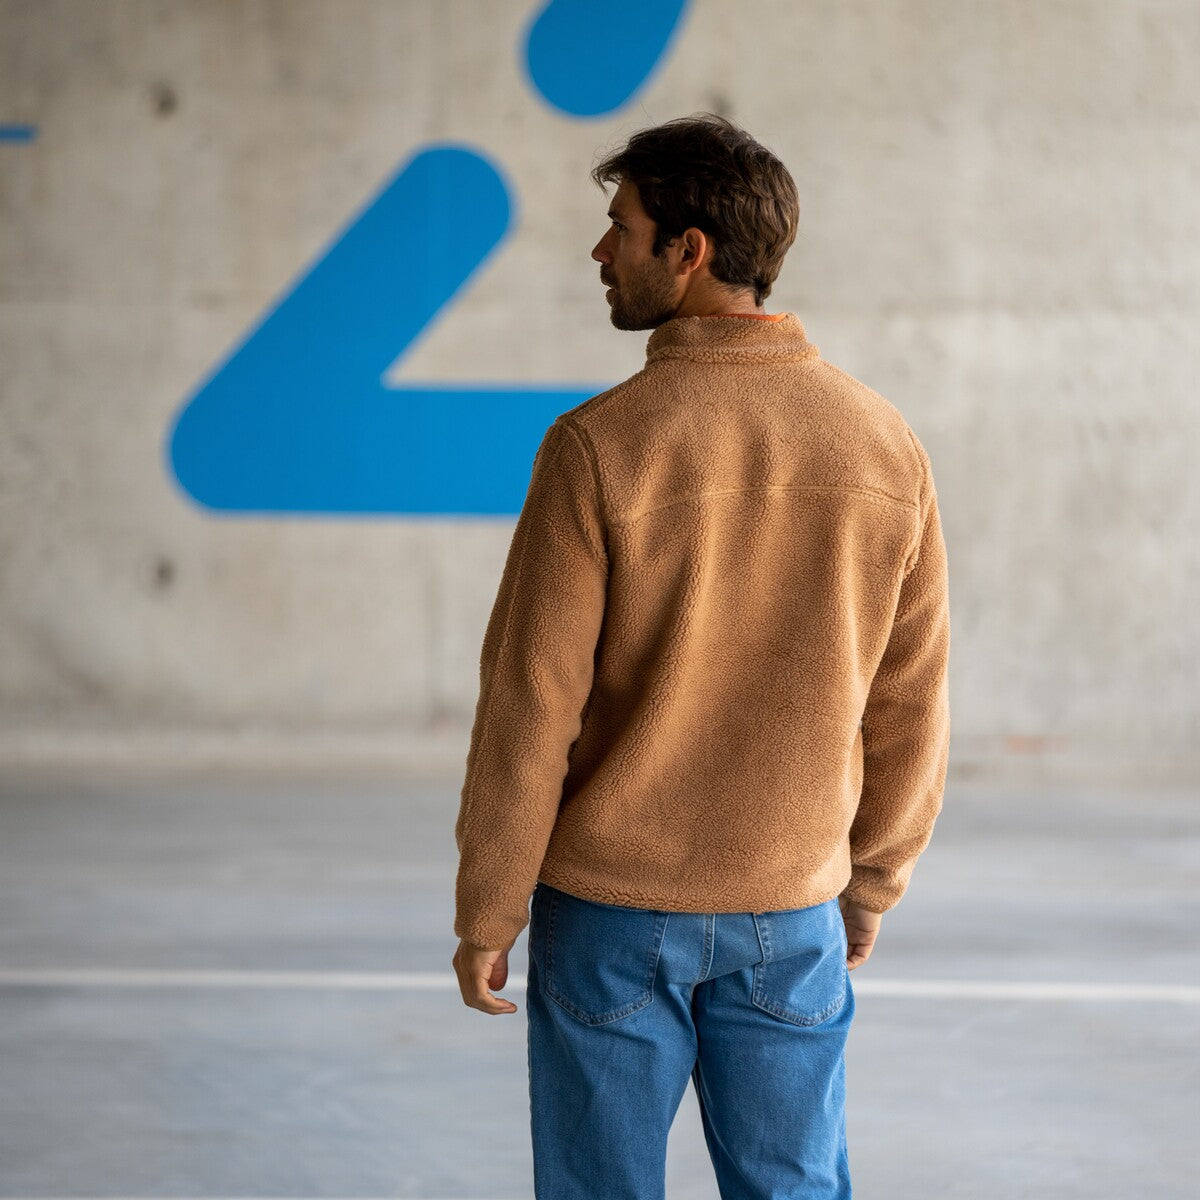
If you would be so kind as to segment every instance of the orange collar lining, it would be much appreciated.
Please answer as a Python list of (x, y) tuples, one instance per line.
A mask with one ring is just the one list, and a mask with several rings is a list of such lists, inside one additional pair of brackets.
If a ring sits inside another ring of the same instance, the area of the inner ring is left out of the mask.
[(703, 314), (704, 317), (742, 317), (752, 319), (756, 319), (774, 321), (782, 320), (786, 314), (784, 313), (769, 314), (747, 313), (720, 313), (716, 314)]

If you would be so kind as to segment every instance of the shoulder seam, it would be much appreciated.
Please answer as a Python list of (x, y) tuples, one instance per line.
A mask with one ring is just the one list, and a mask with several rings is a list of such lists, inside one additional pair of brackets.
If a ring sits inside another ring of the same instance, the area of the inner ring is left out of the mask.
[[(585, 430), (570, 417), (560, 416), (555, 423), (569, 431), (581, 446), (588, 464), (597, 501), (598, 513), (602, 528), (602, 533), (606, 533), (610, 525), (609, 516), (602, 486), (597, 456), (593, 445)], [(600, 547), (594, 547), (607, 562), (608, 549), (602, 540)]]
[(929, 515), (929, 502), (926, 496), (933, 492), (931, 466), (928, 456), (912, 429), (906, 422), (905, 427), (918, 459), (921, 473), (918, 507), (918, 522), (914, 543), (906, 560), (905, 577), (916, 567), (920, 554), (920, 549), (924, 536), (925, 528)]
[(920, 513), (918, 504), (876, 489), (830, 484), (791, 485), (787, 484), (768, 484), (743, 487), (696, 491), (677, 496), (666, 502), (624, 517), (612, 523), (612, 527), (623, 527), (630, 526), (657, 512), (706, 497), (740, 494), (751, 492), (778, 491), (841, 493), (858, 495), (868, 499), (918, 511), (918, 525), (920, 525)]

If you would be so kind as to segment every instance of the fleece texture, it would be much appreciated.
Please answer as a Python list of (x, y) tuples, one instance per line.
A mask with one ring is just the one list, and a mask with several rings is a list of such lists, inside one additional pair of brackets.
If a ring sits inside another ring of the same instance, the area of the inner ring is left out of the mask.
[(529, 899), (538, 880), (584, 898), (611, 904), (685, 912), (760, 912), (809, 906), (841, 894), (879, 913), (898, 902), (941, 808), (949, 746), (948, 661), (950, 635), (947, 560), (929, 457), (895, 406), (821, 357), (795, 313), (760, 320), (731, 315), (673, 318), (650, 333), (645, 366), (628, 380), (560, 415), (543, 435), (483, 641), (478, 698), (457, 822), (456, 936), (484, 949), (508, 948), (529, 920)]

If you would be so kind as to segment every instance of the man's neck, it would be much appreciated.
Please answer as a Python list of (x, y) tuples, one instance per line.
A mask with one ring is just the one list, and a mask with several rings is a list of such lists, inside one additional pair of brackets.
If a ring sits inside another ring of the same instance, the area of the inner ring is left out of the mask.
[(730, 291), (726, 289), (708, 288), (698, 288), (691, 291), (686, 295), (674, 315), (679, 317), (733, 315), (766, 316), (763, 306), (755, 303), (753, 293), (748, 290)]

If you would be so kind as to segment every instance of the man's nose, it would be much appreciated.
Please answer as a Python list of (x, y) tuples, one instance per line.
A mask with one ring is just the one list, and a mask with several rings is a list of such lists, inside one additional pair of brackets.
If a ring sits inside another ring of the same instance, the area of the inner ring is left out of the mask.
[(611, 261), (611, 256), (605, 248), (605, 239), (602, 238), (593, 249), (591, 253), (591, 258), (596, 261), (605, 264)]

